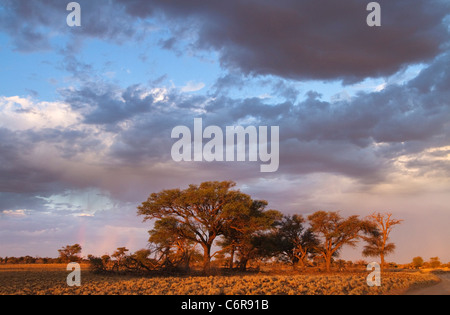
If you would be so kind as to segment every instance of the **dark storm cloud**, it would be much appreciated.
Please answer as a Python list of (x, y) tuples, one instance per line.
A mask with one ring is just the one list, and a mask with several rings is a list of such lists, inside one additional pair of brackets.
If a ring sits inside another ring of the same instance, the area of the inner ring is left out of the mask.
[(448, 2), (438, 0), (434, 1), (411, 0), (379, 1), (382, 8), (382, 28), (369, 28), (366, 23), (367, 12), (366, 7), (368, 2), (357, 0), (342, 1), (326, 0), (292, 0), (278, 1), (260, 0), (242, 1), (238, 0), (224, 1), (211, 1), (117, 0), (125, 6), (128, 14), (141, 18), (161, 14), (167, 18), (166, 23), (172, 23), (174, 35), (167, 41), (173, 46), (176, 38), (183, 38), (188, 29), (197, 36), (194, 46), (200, 49), (212, 49), (220, 52), (220, 59), (223, 66), (229, 69), (238, 69), (247, 74), (265, 75), (269, 74), (291, 79), (317, 79), (328, 80), (341, 79), (347, 82), (361, 81), (365, 78), (392, 75), (406, 65), (430, 60), (442, 51), (442, 44), (448, 40), (448, 30), (443, 21), (444, 17), (450, 13), (450, 8)]
[[(34, 209), (40, 211), (44, 210), (46, 202), (41, 198), (37, 197), (35, 194), (31, 193), (22, 192), (18, 193), (0, 192), (0, 215), (4, 211), (17, 210), (30, 209)], [(42, 196), (46, 196), (45, 193), (42, 193)]]
[(17, 0), (4, 0), (0, 5), (0, 29), (9, 34), (16, 49), (22, 51), (32, 51), (52, 48), (49, 34), (63, 34), (71, 36), (67, 46), (76, 50), (86, 38), (97, 38), (118, 43), (146, 38), (148, 18), (159, 18), (159, 27), (167, 27), (173, 31), (169, 37), (160, 41), (165, 48), (183, 52), (178, 44), (188, 37), (190, 49), (219, 51), (221, 64), (229, 70), (236, 69), (249, 75), (273, 75), (288, 79), (303, 80), (311, 79), (330, 80), (343, 80), (348, 83), (362, 80), (366, 78), (392, 75), (406, 65), (429, 61), (441, 52), (448, 39), (448, 28), (442, 20), (450, 13), (450, 3), (440, 0), (398, 0), (394, 1), (380, 0), (382, 11), (382, 27), (372, 29), (366, 25), (367, 2), (358, 0), (339, 1), (331, 0), (291, 0), (275, 1), (267, 0), (193, 1), (137, 0), (95, 1), (79, 0), (82, 10), (82, 27), (73, 29), (66, 25), (66, 2), (55, 0), (39, 1)]
[[(21, 138), (21, 134), (17, 132), (13, 132), (6, 129), (0, 128), (0, 191), (13, 193), (26, 191), (35, 192), (43, 188), (54, 179), (53, 175), (49, 173), (44, 174), (40, 173), (38, 169), (31, 165), (29, 165), (24, 157), (30, 154), (33, 148), (28, 144), (31, 143)], [(36, 182), (30, 179), (36, 179), (41, 183), (41, 187), (37, 187)]]
[[(440, 55), (413, 80), (403, 85), (388, 85), (383, 91), (368, 93), (360, 93), (349, 100), (334, 102), (322, 101), (318, 93), (311, 91), (306, 94), (306, 99), (299, 102), (286, 101), (275, 104), (266, 104), (264, 100), (258, 98), (244, 99), (231, 99), (223, 96), (210, 101), (205, 108), (204, 125), (215, 124), (220, 126), (233, 125), (237, 121), (253, 118), (256, 125), (280, 125), (280, 172), (284, 174), (332, 173), (341, 174), (366, 182), (376, 183), (386, 179), (387, 175), (395, 173), (395, 160), (403, 155), (417, 154), (431, 148), (449, 145), (450, 131), (450, 90), (448, 86), (450, 81), (449, 54)], [(448, 167), (448, 163), (439, 163), (440, 168)], [(426, 159), (419, 162), (425, 165)]]
[(52, 142), (43, 134), (33, 136), (28, 132), (15, 132), (0, 128), (0, 212), (5, 210), (28, 209), (42, 210), (45, 209), (45, 202), (41, 197), (50, 197), (54, 192), (63, 190), (71, 186), (63, 181), (59, 172), (45, 166), (45, 161), (39, 161), (35, 158), (32, 158), (35, 144), (41, 141), (47, 141)]
[(53, 156), (54, 160), (63, 159), (70, 159), (81, 153), (86, 151), (88, 147), (93, 147), (101, 148), (100, 144), (92, 141), (93, 140), (86, 141), (87, 133), (79, 131), (75, 131), (54, 129), (44, 129), (37, 131), (30, 130), (20, 131), (11, 131), (0, 127), (0, 190), (3, 194), (7, 194), (8, 198), (3, 196), (0, 206), (5, 203), (11, 198), (17, 203), (16, 194), (24, 194), (24, 202), (26, 203), (37, 196), (48, 196), (52, 194), (56, 191), (60, 191), (71, 187), (71, 185), (64, 181), (62, 171), (60, 167), (54, 167), (51, 160), (45, 160), (39, 156), (39, 145), (56, 150), (60, 155)]

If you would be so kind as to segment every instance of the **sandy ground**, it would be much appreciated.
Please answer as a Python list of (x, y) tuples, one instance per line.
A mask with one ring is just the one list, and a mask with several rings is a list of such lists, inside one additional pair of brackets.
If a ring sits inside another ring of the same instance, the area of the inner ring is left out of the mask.
[(438, 275), (441, 280), (441, 282), (435, 285), (429, 287), (414, 289), (407, 292), (406, 291), (406, 295), (450, 295), (450, 273), (445, 273), (447, 274), (442, 274)]

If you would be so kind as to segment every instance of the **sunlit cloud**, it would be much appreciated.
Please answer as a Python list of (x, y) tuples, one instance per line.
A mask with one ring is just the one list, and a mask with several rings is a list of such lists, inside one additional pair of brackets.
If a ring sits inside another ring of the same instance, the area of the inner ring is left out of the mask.
[(18, 217), (18, 218), (27, 216), (27, 211), (25, 210), (19, 209), (21, 210), (3, 210), (1, 213), (2, 215), (10, 217)]
[(14, 96), (12, 97), (0, 97), (0, 122), (3, 127), (12, 130), (43, 129), (44, 128), (67, 128), (78, 123), (81, 117), (79, 113), (73, 111), (68, 104), (66, 104), (59, 102), (37, 102), (28, 98), (22, 98), (18, 96)]

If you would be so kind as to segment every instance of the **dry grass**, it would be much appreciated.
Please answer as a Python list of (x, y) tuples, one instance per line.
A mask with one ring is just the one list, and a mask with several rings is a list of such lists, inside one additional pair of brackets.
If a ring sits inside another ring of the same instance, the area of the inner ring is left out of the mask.
[[(81, 272), (81, 287), (69, 288), (66, 283), (67, 272), (64, 265), (16, 265), (14, 266), (0, 266), (0, 295), (104, 295), (125, 295), (129, 294), (158, 295), (216, 295), (220, 294), (233, 295), (369, 295), (400, 293), (412, 286), (420, 286), (427, 285), (437, 282), (438, 278), (432, 274), (400, 272), (383, 274), (382, 286), (378, 288), (369, 288), (366, 283), (366, 273), (323, 274), (305, 275), (300, 274), (290, 275), (262, 275), (191, 277), (139, 277), (128, 275), (97, 275), (87, 271)], [(87, 270), (84, 265), (81, 270)]]

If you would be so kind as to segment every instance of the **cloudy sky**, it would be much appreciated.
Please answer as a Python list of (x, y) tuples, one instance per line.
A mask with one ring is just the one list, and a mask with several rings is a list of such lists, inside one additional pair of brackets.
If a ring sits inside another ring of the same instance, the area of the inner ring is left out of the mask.
[[(255, 198), (268, 200), (270, 208), (306, 215), (318, 210), (341, 211), (343, 215), (359, 214), (363, 217), (374, 212), (391, 212), (404, 223), (393, 232), (392, 239), (399, 248), (388, 260), (408, 263), (416, 256), (428, 257), (439, 256), (444, 263), (450, 261), (450, 43), (450, 3), (446, 0), (412, 0), (378, 1), (382, 9), (382, 27), (369, 27), (366, 22), (368, 1), (356, 0), (231, 0), (227, 1), (185, 0), (81, 0), (81, 27), (69, 27), (66, 22), (68, 0), (0, 0), (0, 256), (57, 256), (57, 249), (69, 244), (82, 243), (84, 255), (111, 253), (119, 246), (125, 246), (134, 251), (146, 247), (150, 225), (137, 216), (136, 208), (150, 193), (172, 188), (182, 188), (208, 180), (233, 180), (241, 190)], [(203, 118), (203, 126), (280, 126), (280, 167), (276, 173), (260, 173), (260, 162), (173, 162), (171, 155), (171, 130), (178, 125), (193, 127), (194, 118)], [(347, 250), (343, 254), (344, 259), (359, 259), (360, 251)]]

